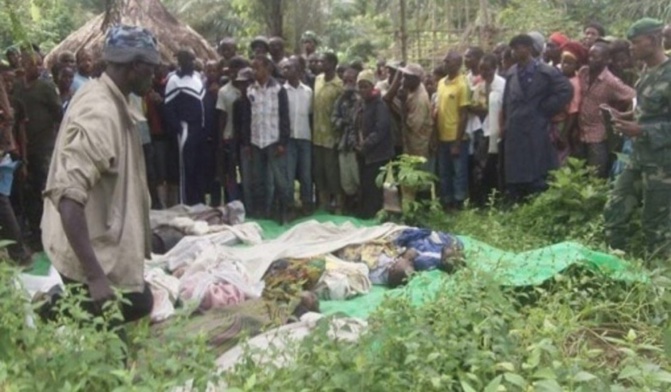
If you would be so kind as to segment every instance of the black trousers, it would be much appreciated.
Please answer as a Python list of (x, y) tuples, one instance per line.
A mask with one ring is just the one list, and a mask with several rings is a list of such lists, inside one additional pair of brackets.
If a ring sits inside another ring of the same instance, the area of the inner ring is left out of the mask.
[[(153, 296), (148, 284), (146, 282), (142, 293), (135, 292), (127, 293), (122, 295), (121, 313), (123, 317), (123, 323), (133, 322), (149, 315), (153, 307)], [(60, 294), (56, 294), (40, 313), (43, 319), (54, 321), (57, 314), (55, 310), (58, 303), (62, 298)], [(82, 293), (86, 298), (90, 298), (90, 294), (88, 288), (84, 285), (69, 278), (61, 275), (63, 282), (66, 287), (71, 286), (78, 286), (74, 289), (77, 294)], [(81, 303), (81, 307), (88, 313), (94, 316), (100, 316), (102, 311), (90, 300), (86, 300)], [(111, 327), (119, 326), (114, 323), (109, 326)]]
[(366, 165), (362, 159), (359, 166), (360, 170), (360, 193), (359, 198), (360, 202), (359, 217), (363, 219), (369, 219), (374, 218), (377, 213), (383, 208), (383, 192), (381, 188), (376, 185), (376, 180), (381, 168), (389, 162), (388, 160), (367, 164)]
[(30, 254), (23, 241), (21, 230), (16, 217), (9, 197), (4, 195), (0, 195), (0, 233), (4, 239), (13, 241), (14, 243), (8, 246), (9, 257), (18, 262), (24, 262), (30, 258)]
[(26, 182), (25, 199), (26, 213), (31, 234), (31, 239), (36, 246), (41, 246), (41, 230), (40, 228), (43, 211), (43, 200), (42, 193), (45, 188), (49, 170), (51, 156), (51, 152), (46, 152), (42, 154), (28, 155), (28, 177)]

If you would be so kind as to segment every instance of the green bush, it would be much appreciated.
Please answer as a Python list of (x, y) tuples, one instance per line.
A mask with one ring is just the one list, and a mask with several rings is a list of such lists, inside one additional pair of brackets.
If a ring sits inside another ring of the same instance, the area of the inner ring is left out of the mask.
[(590, 242), (597, 241), (602, 238), (602, 213), (607, 199), (608, 189), (606, 181), (596, 177), (592, 168), (587, 166), (584, 161), (569, 157), (568, 163), (558, 170), (551, 172), (548, 190), (532, 198), (529, 202), (518, 207), (511, 214), (512, 224), (516, 224), (540, 236), (557, 242), (569, 239), (579, 239)]
[[(126, 334), (117, 329), (108, 329), (102, 316), (94, 318), (80, 309), (79, 302), (83, 299), (71, 293), (59, 305), (60, 318), (58, 323), (46, 323), (34, 314), (24, 292), (16, 283), (17, 272), (0, 261), (0, 350), (0, 391), (7, 392), (32, 391), (162, 391), (183, 385), (191, 379), (195, 387), (204, 390), (208, 382), (217, 380), (214, 370), (214, 355), (208, 350), (203, 337), (199, 336), (188, 337), (181, 333), (182, 320), (178, 317), (169, 328), (159, 336), (153, 333), (146, 322), (126, 329), (127, 339), (120, 338)], [(107, 320), (120, 317), (117, 306), (110, 306), (106, 315)]]
[(452, 277), (446, 276), (438, 293), (417, 306), (416, 300), (407, 293), (389, 298), (369, 320), (369, 327), (356, 344), (328, 339), (327, 329), (324, 325), (299, 345), (289, 347), (296, 355), (296, 361), (285, 367), (256, 366), (249, 355), (226, 379), (234, 391), (502, 391), (659, 391), (671, 389), (668, 358), (664, 353), (661, 335), (667, 322), (663, 309), (668, 305), (668, 298), (660, 294), (670, 287), (668, 281), (629, 287), (614, 283), (601, 276), (576, 272), (559, 277), (546, 287), (515, 291), (501, 288), (484, 275), (464, 269)]

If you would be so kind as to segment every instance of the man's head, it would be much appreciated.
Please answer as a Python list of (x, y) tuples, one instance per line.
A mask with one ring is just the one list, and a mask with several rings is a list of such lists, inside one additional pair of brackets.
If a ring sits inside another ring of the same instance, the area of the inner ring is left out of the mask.
[(374, 96), (375, 74), (373, 70), (364, 70), (358, 74), (357, 79), (357, 88), (360, 96), (365, 100), (371, 100)]
[(59, 53), (57, 61), (58, 64), (63, 67), (69, 67), (73, 68), (76, 67), (76, 58), (74, 53), (70, 51), (64, 51)]
[(469, 70), (477, 74), (480, 61), (484, 55), (484, 51), (479, 47), (469, 47), (466, 51), (464, 55), (464, 66)]
[(261, 55), (266, 56), (269, 52), (270, 49), (268, 39), (264, 36), (257, 36), (251, 41), (250, 47), (254, 56), (258, 56)]
[(321, 55), (320, 60), (320, 67), (322, 72), (327, 73), (334, 73), (338, 64), (338, 58), (336, 54), (332, 52), (326, 52)]
[(444, 65), (441, 64), (435, 67), (434, 67), (431, 73), (426, 75), (424, 82), (426, 89), (430, 96), (437, 91), (437, 83), (448, 74), (445, 71)]
[(364, 65), (362, 60), (358, 59), (356, 59), (351, 62), (349, 66), (357, 70), (357, 72), (360, 72), (364, 70)]
[(313, 75), (317, 75), (323, 72), (321, 66), (321, 61), (320, 57), (317, 53), (313, 53), (309, 55), (308, 60), (308, 68)]
[(546, 41), (542, 33), (536, 31), (528, 32), (528, 36), (532, 38), (533, 43), (532, 50), (532, 57), (537, 58), (541, 56), (544, 50)]
[(84, 76), (88, 76), (91, 74), (93, 67), (93, 59), (90, 51), (86, 49), (80, 49), (76, 54), (76, 61), (77, 69), (80, 74)]
[(251, 67), (250, 61), (241, 56), (235, 56), (230, 59), (228, 67), (226, 71), (228, 77), (233, 81), (238, 76), (238, 72), (242, 69)]
[(354, 91), (357, 87), (357, 79), (359, 72), (355, 69), (349, 67), (344, 70), (342, 78), (345, 89), (349, 91)]
[(460, 53), (453, 50), (448, 52), (443, 61), (444, 66), (447, 73), (450, 77), (456, 76), (460, 71), (463, 64), (463, 59)]
[(10, 47), (12, 48), (7, 49), (5, 53), (5, 56), (10, 66), (14, 69), (18, 68), (20, 67), (21, 57), (20, 53), (18, 49), (14, 47)]
[(107, 63), (107, 72), (125, 94), (132, 93), (139, 96), (144, 96), (151, 88), (155, 69), (160, 63), (160, 55), (158, 49), (158, 42), (151, 32), (142, 27), (123, 25), (118, 25), (109, 29), (106, 36), (101, 59)]
[(544, 60), (549, 63), (558, 64), (561, 60), (561, 47), (569, 41), (568, 37), (561, 33), (555, 31), (549, 38), (544, 50), (543, 55)]
[(600, 23), (594, 22), (590, 22), (592, 23), (587, 24), (583, 30), (583, 43), (589, 48), (596, 42), (598, 38), (606, 36), (606, 31), (604, 27)]
[(297, 59), (293, 58), (289, 59), (286, 59), (281, 62), (280, 65), (282, 77), (291, 83), (295, 82), (300, 80), (300, 69)]
[(213, 60), (208, 60), (205, 65), (205, 74), (208, 84), (218, 83), (221, 76), (221, 73), (218, 62)]
[(664, 26), (662, 22), (658, 20), (650, 18), (643, 18), (631, 25), (627, 32), (627, 38), (631, 43), (631, 52), (635, 60), (645, 61), (651, 58), (660, 52), (663, 52), (663, 40), (662, 31)]
[(533, 55), (533, 51), (534, 41), (529, 35), (525, 34), (521, 34), (516, 36), (512, 38), (509, 45), (512, 51), (513, 60), (517, 63), (524, 63), (532, 59)]
[(285, 46), (284, 40), (280, 37), (276, 36), (269, 39), (269, 51), (270, 55), (274, 58), (279, 58), (284, 56), (284, 44)]
[(305, 54), (309, 55), (313, 54), (316, 50), (317, 46), (319, 45), (319, 41), (317, 35), (311, 31), (307, 31), (302, 34), (301, 39), (301, 43)]
[(250, 67), (246, 67), (239, 70), (237, 74), (233, 80), (233, 85), (243, 93), (247, 90), (248, 86), (254, 81), (255, 77), (254, 70)]
[(306, 69), (306, 60), (303, 56), (297, 55), (292, 55), (289, 59), (294, 61), (297, 63), (299, 75), (302, 78), (305, 73)]
[(631, 55), (631, 45), (629, 41), (621, 39), (613, 41), (610, 46), (610, 52), (611, 64), (609, 68), (615, 73), (621, 75), (623, 71), (630, 69), (634, 66)]
[(231, 37), (226, 37), (219, 42), (218, 49), (218, 54), (225, 59), (228, 60), (232, 58), (236, 55), (237, 51), (237, 43), (235, 39)]
[(270, 77), (272, 73), (273, 68), (273, 64), (271, 60), (267, 56), (263, 55), (258, 55), (254, 57), (252, 63), (252, 67), (254, 71), (255, 75), (255, 80), (261, 84), (265, 84)]
[(487, 82), (485, 83), (490, 83), (493, 81), (497, 71), (498, 65), (498, 58), (493, 54), (486, 54), (481, 60), (479, 65), (479, 69), (481, 77)]
[(195, 66), (196, 58), (194, 52), (189, 48), (182, 48), (177, 52), (176, 57), (177, 62), (181, 73), (187, 75), (191, 75), (195, 70), (196, 64)]
[(351, 68), (343, 64), (338, 64), (336, 68), (336, 74), (342, 81), (346, 69)]
[(402, 84), (403, 88), (407, 91), (413, 92), (417, 90), (421, 84), (424, 77), (424, 71), (421, 65), (415, 63), (411, 63), (400, 69), (400, 71), (402, 74)]
[(59, 69), (58, 78), (57, 77), (58, 82), (58, 86), (60, 91), (69, 91), (71, 87), (74, 77), (75, 72), (73, 67), (65, 66)]
[(609, 46), (605, 43), (597, 42), (589, 49), (588, 60), (588, 64), (591, 70), (595, 72), (600, 72), (611, 64), (611, 55)]
[(32, 81), (36, 80), (39, 76), (39, 56), (36, 52), (30, 51), (24, 51), (21, 56), (21, 66), (24, 70), (26, 81)]
[(662, 34), (663, 34), (664, 42), (664, 47), (666, 51), (671, 50), (671, 24), (667, 24), (664, 28)]

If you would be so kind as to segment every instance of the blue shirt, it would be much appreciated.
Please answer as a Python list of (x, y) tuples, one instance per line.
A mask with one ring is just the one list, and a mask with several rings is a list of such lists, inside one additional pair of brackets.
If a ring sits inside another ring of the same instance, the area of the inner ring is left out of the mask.
[(71, 90), (73, 94), (81, 87), (92, 78), (81, 75), (78, 71), (74, 76), (73, 81), (71, 86)]

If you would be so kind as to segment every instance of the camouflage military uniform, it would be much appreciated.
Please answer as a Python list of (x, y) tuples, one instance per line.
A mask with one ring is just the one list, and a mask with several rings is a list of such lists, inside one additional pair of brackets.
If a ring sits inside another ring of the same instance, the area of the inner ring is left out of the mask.
[(629, 238), (628, 231), (631, 217), (642, 201), (643, 207), (641, 217), (642, 225), (649, 251), (660, 255), (669, 253), (669, 240), (671, 236), (671, 59), (654, 68), (645, 70), (637, 84), (637, 100), (636, 117), (643, 130), (642, 135), (634, 139), (632, 155), (624, 170), (617, 178), (604, 212), (606, 233), (610, 246), (617, 249), (624, 249)]

